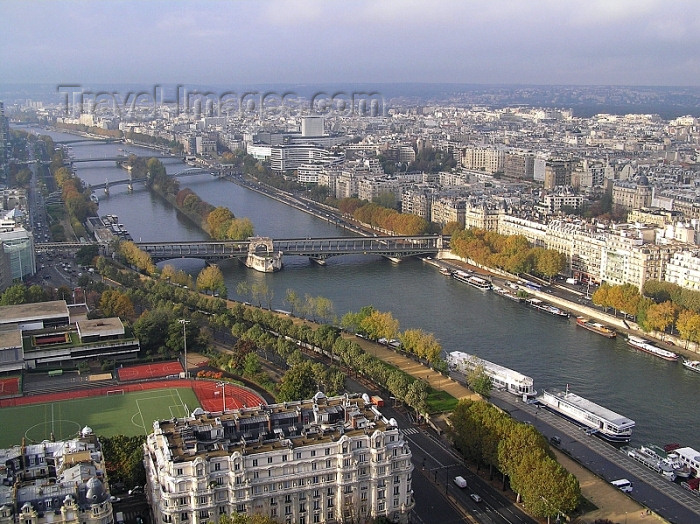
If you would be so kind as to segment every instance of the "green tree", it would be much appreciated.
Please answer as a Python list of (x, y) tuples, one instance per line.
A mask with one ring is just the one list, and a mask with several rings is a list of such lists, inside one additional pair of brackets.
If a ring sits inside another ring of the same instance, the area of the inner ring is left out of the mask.
[(664, 333), (668, 327), (672, 326), (675, 320), (678, 310), (672, 302), (668, 301), (663, 303), (651, 305), (646, 312), (646, 326), (650, 329)]
[(406, 393), (405, 402), (416, 411), (417, 415), (427, 412), (427, 400), (429, 392), (427, 384), (421, 380), (416, 379), (411, 382)]
[(318, 377), (310, 361), (304, 361), (296, 364), (286, 371), (280, 382), (277, 397), (279, 401), (293, 401), (309, 399), (318, 391)]
[(483, 365), (478, 363), (474, 362), (465, 376), (467, 383), (472, 390), (481, 395), (489, 399), (493, 384), (491, 377), (487, 374)]
[(564, 270), (566, 266), (566, 257), (564, 254), (552, 249), (546, 249), (541, 252), (536, 261), (536, 271), (546, 277), (551, 281), (552, 278)]

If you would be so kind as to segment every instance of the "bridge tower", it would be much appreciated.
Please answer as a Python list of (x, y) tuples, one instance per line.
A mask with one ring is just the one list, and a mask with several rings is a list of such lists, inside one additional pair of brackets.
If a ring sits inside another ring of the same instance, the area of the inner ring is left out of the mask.
[(104, 195), (109, 195), (109, 183), (107, 178), (105, 181)]
[(275, 252), (272, 239), (268, 237), (251, 237), (249, 240), (249, 246), (245, 264), (248, 267), (261, 272), (273, 272), (282, 269), (282, 252)]

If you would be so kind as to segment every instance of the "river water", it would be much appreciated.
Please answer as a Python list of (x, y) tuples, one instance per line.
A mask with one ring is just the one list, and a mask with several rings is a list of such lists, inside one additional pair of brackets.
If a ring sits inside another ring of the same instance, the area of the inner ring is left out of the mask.
[[(293, 289), (300, 295), (322, 296), (332, 300), (337, 316), (370, 304), (381, 311), (390, 311), (400, 322), (400, 329), (419, 328), (435, 334), (446, 351), (459, 350), (474, 354), (533, 377), (536, 388), (569, 386), (570, 390), (636, 421), (633, 444), (678, 442), (700, 450), (699, 417), (694, 399), (700, 389), (700, 374), (690, 372), (681, 366), (628, 348), (623, 337), (610, 340), (577, 327), (573, 320), (562, 320), (528, 308), (491, 293), (484, 293), (440, 274), (434, 267), (417, 260), (407, 260), (397, 265), (375, 256), (332, 257), (323, 268), (303, 258), (286, 257), (284, 270), (274, 274), (261, 274), (234, 263), (221, 264), (230, 298), (244, 300), (250, 298), (235, 296), (238, 282), (265, 281), (273, 292), (272, 308), (290, 309), (284, 301), (286, 290)], [(257, 235), (276, 238), (329, 237), (350, 234), (333, 225), (229, 182), (213, 179), (209, 174), (180, 178), (181, 187), (189, 187), (204, 200), (216, 206), (226, 206), (238, 217), (250, 217)], [(206, 239), (205, 235), (159, 198), (137, 185), (130, 194), (125, 186), (113, 186), (109, 195), (98, 194), (100, 214), (116, 214), (136, 241), (168, 241)], [(75, 164), (78, 176), (88, 183), (95, 184), (127, 178), (125, 171), (108, 162)], [(71, 145), (75, 158), (98, 158), (120, 154), (120, 147), (137, 154), (152, 155), (151, 151), (121, 144), (98, 145), (88, 143)], [(173, 173), (186, 169), (180, 160), (164, 159), (167, 171)], [(56, 140), (76, 139), (74, 135), (46, 132)], [(191, 261), (187, 267), (194, 270), (200, 262)]]

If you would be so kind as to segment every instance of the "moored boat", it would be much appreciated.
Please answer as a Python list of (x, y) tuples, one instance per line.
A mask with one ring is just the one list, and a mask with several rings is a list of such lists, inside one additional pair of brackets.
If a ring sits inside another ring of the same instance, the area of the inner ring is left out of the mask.
[(447, 268), (445, 267), (441, 267), (439, 271), (442, 275), (449, 276), (451, 276), (452, 272)]
[(471, 286), (485, 291), (491, 289), (491, 283), (487, 280), (470, 274), (460, 270), (454, 272), (452, 276), (457, 280), (461, 282), (465, 283)]
[(607, 327), (602, 324), (583, 317), (577, 317), (576, 321), (577, 325), (583, 328), (609, 338), (613, 338), (617, 336), (616, 331), (612, 329)]
[(521, 302), (525, 299), (518, 296), (510, 290), (508, 289), (497, 286), (493, 286), (492, 289), (494, 292), (504, 297), (517, 302)]
[(676, 353), (660, 348), (652, 343), (640, 337), (630, 335), (628, 338), (627, 343), (632, 347), (669, 361), (677, 361), (679, 357)]
[(449, 369), (467, 374), (476, 367), (481, 367), (486, 374), (490, 377), (495, 388), (503, 390), (518, 396), (534, 397), (537, 393), (534, 387), (534, 382), (532, 378), (513, 370), (480, 358), (473, 355), (458, 351), (452, 351), (447, 356), (447, 361)]
[(566, 391), (555, 389), (544, 390), (542, 396), (538, 397), (537, 401), (544, 406), (583, 427), (589, 432), (611, 442), (630, 442), (632, 431), (635, 425), (635, 421), (570, 392), (567, 385)]
[(550, 304), (539, 299), (531, 298), (526, 300), (527, 305), (536, 309), (552, 315), (557, 316), (561, 318), (569, 318), (569, 313), (557, 307)]
[(684, 360), (682, 363), (685, 368), (695, 372), (700, 373), (700, 361), (696, 360)]

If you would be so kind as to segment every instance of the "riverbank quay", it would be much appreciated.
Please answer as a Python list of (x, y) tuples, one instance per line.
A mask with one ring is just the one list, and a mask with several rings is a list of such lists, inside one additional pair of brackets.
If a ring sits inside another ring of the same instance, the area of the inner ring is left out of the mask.
[[(581, 487), (582, 496), (595, 505), (596, 509), (580, 516), (578, 522), (591, 523), (600, 518), (606, 518), (616, 522), (625, 522), (625, 516), (629, 524), (655, 522), (667, 523), (665, 519), (654, 513), (647, 513), (647, 509), (571, 458), (555, 449), (555, 453), (560, 464), (577, 478)], [(342, 337), (355, 341), (369, 354), (400, 369), (415, 378), (423, 380), (436, 390), (442, 390), (459, 399), (483, 400), (483, 398), (455, 380), (442, 374), (411, 358), (387, 347), (346, 333)], [(444, 417), (437, 417), (431, 421), (431, 426), (436, 427), (441, 431), (445, 424)]]
[[(545, 291), (539, 291), (528, 288), (524, 290), (533, 297), (543, 300), (572, 313), (576, 316), (582, 316), (596, 320), (613, 327), (619, 332), (643, 337), (651, 340), (660, 346), (682, 355), (687, 358), (697, 360), (700, 356), (700, 345), (696, 343), (683, 341), (672, 335), (654, 331), (646, 332), (635, 322), (627, 318), (609, 314), (594, 307), (589, 306), (577, 300), (581, 298), (575, 292), (553, 283), (552, 287), (559, 293), (565, 294), (565, 296)], [(450, 254), (441, 253), (438, 258), (441, 265), (453, 270), (460, 269), (468, 269), (488, 279), (497, 284), (517, 283), (521, 279), (517, 276), (495, 268), (491, 268), (477, 264)]]

